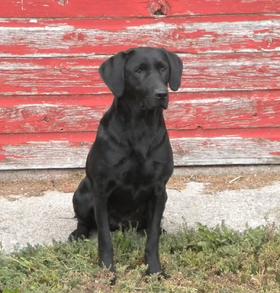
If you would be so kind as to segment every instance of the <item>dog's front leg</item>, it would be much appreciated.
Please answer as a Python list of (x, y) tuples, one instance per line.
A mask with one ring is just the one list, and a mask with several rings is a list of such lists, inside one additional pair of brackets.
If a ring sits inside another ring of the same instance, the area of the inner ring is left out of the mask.
[(147, 232), (147, 241), (145, 251), (145, 259), (148, 266), (148, 274), (161, 273), (161, 268), (159, 256), (159, 242), (161, 222), (167, 198), (167, 194), (165, 188), (166, 187), (158, 187), (155, 192), (155, 196), (151, 199), (150, 206), (150, 217)]
[(100, 265), (104, 266), (110, 270), (110, 271), (115, 272), (115, 270), (113, 262), (113, 249), (110, 231), (108, 215), (107, 203), (107, 199), (106, 197), (98, 196), (98, 198), (96, 198), (95, 205), (95, 217), (97, 226), (98, 236), (98, 249)]

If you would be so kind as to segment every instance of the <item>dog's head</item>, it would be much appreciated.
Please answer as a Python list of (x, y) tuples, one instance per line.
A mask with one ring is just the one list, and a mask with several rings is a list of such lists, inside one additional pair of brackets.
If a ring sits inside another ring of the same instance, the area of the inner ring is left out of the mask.
[(159, 107), (166, 109), (168, 105), (168, 84), (173, 91), (177, 91), (180, 86), (182, 73), (182, 62), (176, 54), (169, 52), (163, 49), (149, 48), (144, 47), (130, 50), (126, 52), (121, 52), (105, 61), (101, 66), (99, 71), (102, 78), (117, 99), (118, 98), (123, 97), (129, 99), (137, 100), (137, 102), (143, 109), (153, 109)]

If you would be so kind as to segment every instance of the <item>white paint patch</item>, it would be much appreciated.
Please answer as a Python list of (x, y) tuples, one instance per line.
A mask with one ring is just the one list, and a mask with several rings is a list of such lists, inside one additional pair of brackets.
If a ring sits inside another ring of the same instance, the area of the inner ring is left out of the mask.
[(19, 105), (15, 108), (19, 109), (34, 108), (40, 108), (42, 109), (43, 107), (52, 108), (56, 108), (60, 107), (60, 105), (52, 104), (45, 103), (43, 104), (27, 104)]
[[(204, 105), (222, 102), (225, 103), (232, 103), (239, 102), (238, 99), (228, 98), (224, 98), (220, 97), (222, 98), (205, 99), (198, 100), (194, 100), (190, 101), (192, 105)], [(175, 101), (176, 104), (184, 104), (186, 103), (186, 99), (185, 101)]]
[(66, 6), (69, 2), (69, 0), (57, 0), (58, 4), (62, 6)]
[(46, 67), (38, 65), (34, 65), (33, 63), (19, 63), (13, 62), (15, 63), (5, 62), (1, 62), (0, 65), (0, 70), (19, 70), (23, 69), (24, 70), (41, 69), (45, 69)]
[(127, 29), (129, 32), (130, 30), (137, 31), (156, 31), (163, 31), (175, 29), (177, 28), (177, 25), (175, 24), (169, 24), (162, 22), (157, 22), (159, 23), (143, 25), (139, 26), (128, 26)]

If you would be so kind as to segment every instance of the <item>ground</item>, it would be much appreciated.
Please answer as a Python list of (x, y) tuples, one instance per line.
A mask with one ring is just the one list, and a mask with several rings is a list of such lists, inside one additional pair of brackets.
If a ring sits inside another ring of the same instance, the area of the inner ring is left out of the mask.
[[(223, 223), (236, 230), (244, 230), (247, 226), (254, 227), (275, 223), (280, 226), (280, 168), (276, 166), (270, 166), (260, 167), (242, 167), (190, 168), (176, 169), (174, 175), (168, 184), (168, 200), (163, 222), (164, 228), (169, 232), (177, 231), (182, 225), (195, 226), (199, 223), (212, 227)], [(83, 170), (63, 171), (37, 171), (26, 172), (2, 172), (0, 187), (0, 238), (4, 251), (10, 252), (16, 247), (24, 247), (29, 243), (33, 244), (42, 243), (52, 243), (52, 239), (65, 241), (69, 233), (75, 228), (76, 222), (73, 217), (72, 202), (72, 194), (84, 174)]]

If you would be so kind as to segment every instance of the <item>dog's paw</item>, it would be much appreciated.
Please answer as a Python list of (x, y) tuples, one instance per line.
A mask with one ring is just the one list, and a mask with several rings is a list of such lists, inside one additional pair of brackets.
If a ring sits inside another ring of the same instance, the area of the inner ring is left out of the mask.
[(149, 276), (155, 276), (159, 279), (157, 280), (166, 279), (170, 278), (170, 274), (169, 276), (165, 271), (165, 270), (156, 271), (152, 272), (152, 271), (148, 269), (146, 272), (146, 275)]
[(170, 278), (170, 275), (169, 274), (164, 271), (166, 270), (162, 270), (159, 274), (159, 279), (166, 279)]
[(73, 241), (82, 240), (87, 238), (87, 236), (82, 233), (79, 232), (77, 228), (76, 230), (75, 230), (69, 235), (68, 240), (68, 241), (73, 242)]
[(110, 285), (113, 286), (116, 284), (117, 278), (115, 271), (113, 274), (112, 272), (112, 275), (109, 280), (110, 281)]
[(103, 267), (97, 274), (97, 278), (103, 280), (101, 281), (106, 283), (103, 283), (110, 286), (114, 286), (116, 284), (117, 280), (117, 275), (115, 270), (113, 271), (109, 268)]
[(76, 231), (76, 230), (71, 233), (70, 234), (68, 237), (68, 241), (72, 242), (77, 240)]

